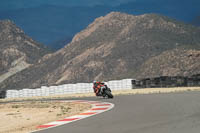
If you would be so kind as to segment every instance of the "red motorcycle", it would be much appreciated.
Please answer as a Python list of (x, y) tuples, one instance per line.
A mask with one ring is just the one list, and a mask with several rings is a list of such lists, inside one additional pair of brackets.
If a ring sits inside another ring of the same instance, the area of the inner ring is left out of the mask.
[(111, 92), (111, 90), (112, 89), (108, 88), (108, 86), (103, 83), (99, 83), (98, 85), (94, 85), (94, 87), (93, 88), (96, 95), (97, 96), (103, 96), (103, 98), (113, 98), (114, 97)]

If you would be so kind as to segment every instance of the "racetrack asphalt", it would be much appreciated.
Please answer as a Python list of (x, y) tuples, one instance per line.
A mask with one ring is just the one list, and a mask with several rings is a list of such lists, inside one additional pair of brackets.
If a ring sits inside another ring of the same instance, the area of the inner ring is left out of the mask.
[(116, 96), (112, 99), (91, 98), (69, 99), (72, 100), (84, 100), (101, 101), (113, 103), (116, 105), (112, 110), (84, 119), (64, 125), (40, 131), (34, 132), (35, 133), (200, 133), (200, 92), (182, 92), (180, 93), (157, 94), (135, 95), (126, 95)]

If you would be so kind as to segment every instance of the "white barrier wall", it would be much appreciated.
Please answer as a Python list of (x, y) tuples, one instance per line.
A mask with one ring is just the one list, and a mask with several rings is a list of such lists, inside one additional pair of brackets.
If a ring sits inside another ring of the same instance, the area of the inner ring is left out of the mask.
[[(66, 84), (57, 86), (53, 86), (47, 87), (48, 86), (43, 86), (40, 88), (34, 89), (30, 89), (14, 90), (7, 90), (6, 97), (7, 98), (14, 98), (25, 97), (42, 96), (60, 95), (65, 94), (71, 94), (86, 93), (93, 92), (93, 83), (78, 83), (76, 84)], [(121, 80), (116, 80), (105, 82), (106, 85), (113, 90), (117, 90), (132, 89), (132, 79), (125, 79)]]

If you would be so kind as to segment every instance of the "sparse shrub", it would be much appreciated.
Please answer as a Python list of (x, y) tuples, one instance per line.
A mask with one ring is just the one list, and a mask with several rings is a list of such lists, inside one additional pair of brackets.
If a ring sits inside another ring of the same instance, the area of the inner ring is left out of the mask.
[(20, 106), (18, 105), (12, 105), (12, 108), (20, 108)]

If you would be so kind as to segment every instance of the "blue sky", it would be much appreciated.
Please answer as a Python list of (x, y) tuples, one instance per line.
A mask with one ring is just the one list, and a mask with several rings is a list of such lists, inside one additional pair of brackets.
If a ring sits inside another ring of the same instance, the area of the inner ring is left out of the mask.
[(117, 11), (124, 12), (129, 14), (138, 15), (146, 13), (155, 13), (170, 17), (171, 18), (188, 23), (190, 23), (196, 18), (200, 15), (200, 0), (0, 0), (0, 19), (10, 19), (16, 23), (20, 27), (30, 36), (34, 39), (44, 44), (51, 44), (58, 41), (66, 40), (66, 38), (71, 38), (78, 32), (79, 32), (89, 25), (95, 18), (105, 15), (112, 11)]
[(116, 6), (120, 4), (131, 2), (136, 3), (148, 3), (152, 4), (157, 3), (162, 4), (171, 3), (171, 6), (174, 6), (172, 5), (178, 3), (180, 4), (175, 6), (190, 6), (191, 9), (193, 7), (190, 5), (195, 5), (193, 6), (199, 5), (200, 7), (200, 0), (1, 0), (0, 3), (0, 10), (14, 9), (25, 8), (34, 7), (46, 4), (54, 5), (71, 6), (88, 6), (103, 5)]
[[(111, 6), (113, 7), (118, 6), (121, 4), (131, 3), (133, 5), (139, 5), (136, 7), (142, 10), (144, 10), (140, 12), (151, 13), (163, 13), (170, 16), (171, 12), (178, 13), (176, 12), (181, 12), (184, 17), (187, 15), (188, 19), (200, 15), (200, 0), (0, 0), (0, 11), (14, 10), (18, 9), (27, 8), (33, 8), (38, 7), (43, 5), (47, 5), (66, 6), (90, 6), (90, 7), (98, 5)], [(152, 6), (154, 9), (156, 4), (158, 8), (163, 8), (164, 11), (160, 12), (156, 12), (156, 9), (152, 10)], [(179, 13), (179, 18), (181, 18), (181, 14)]]
[(26, 8), (34, 7), (47, 4), (52, 5), (69, 6), (88, 6), (103, 5), (107, 5), (114, 6), (118, 5), (122, 3), (126, 3), (132, 1), (137, 1), (135, 0), (1, 0), (0, 9), (1, 10), (13, 9)]

